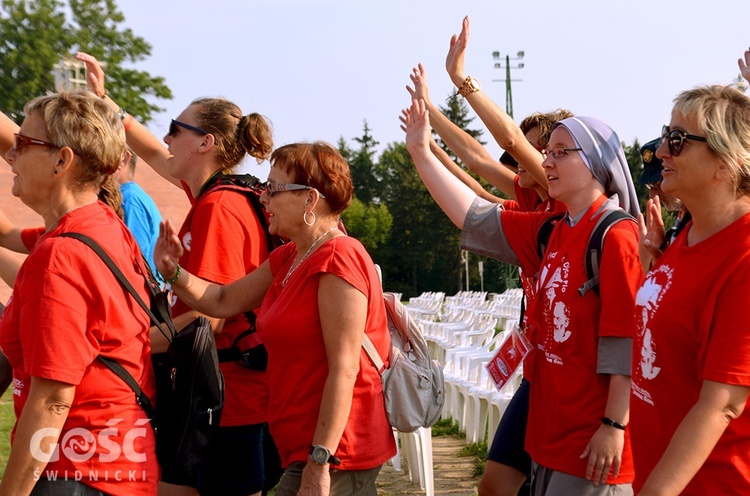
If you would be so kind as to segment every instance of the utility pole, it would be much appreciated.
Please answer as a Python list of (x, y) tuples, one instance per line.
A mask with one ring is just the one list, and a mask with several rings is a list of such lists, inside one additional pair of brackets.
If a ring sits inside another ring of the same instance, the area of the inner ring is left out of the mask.
[(504, 65), (501, 61), (502, 57), (499, 51), (493, 51), (492, 56), (495, 61), (494, 66), (495, 69), (505, 69), (505, 79), (493, 79), (493, 82), (506, 82), (506, 113), (513, 119), (513, 113), (512, 90), (511, 82), (514, 81), (520, 82), (522, 79), (511, 79), (511, 69), (520, 69), (524, 68), (524, 63), (522, 61), (525, 55), (525, 51), (518, 51), (515, 57), (510, 57), (507, 53), (504, 57), (505, 61)]

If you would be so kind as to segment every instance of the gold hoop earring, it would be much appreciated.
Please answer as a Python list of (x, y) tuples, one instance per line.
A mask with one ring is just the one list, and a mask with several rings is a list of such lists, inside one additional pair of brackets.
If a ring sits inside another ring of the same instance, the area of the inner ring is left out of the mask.
[[(312, 211), (308, 212), (306, 210), (303, 216), (303, 220), (307, 226), (312, 226), (314, 225), (316, 221), (316, 217), (314, 212)], [(308, 222), (307, 217), (308, 213), (312, 215), (312, 222)]]

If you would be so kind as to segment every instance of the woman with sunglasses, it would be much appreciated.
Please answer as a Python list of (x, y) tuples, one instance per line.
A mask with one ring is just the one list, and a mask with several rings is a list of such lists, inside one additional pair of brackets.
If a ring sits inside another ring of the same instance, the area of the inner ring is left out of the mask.
[(182, 269), (177, 263), (184, 249), (169, 220), (163, 225), (154, 258), (160, 272), (173, 280), (173, 290), (187, 303), (202, 312), (222, 318), (261, 306), (256, 324), (268, 351), (269, 424), (287, 470), (276, 492), (276, 496), (293, 496), (300, 494), (347, 496), (377, 496), (375, 482), (381, 465), (397, 453), (391, 428), (386, 418), (380, 375), (362, 348), (363, 334), (367, 334), (382, 357), (387, 357), (390, 342), (381, 287), (376, 268), (362, 245), (338, 229), (340, 213), (350, 204), (353, 190), (349, 167), (338, 151), (324, 142), (285, 145), (273, 152), (267, 186), (261, 199), (270, 217), (269, 233), (291, 240), (272, 252), (268, 260), (246, 277), (225, 286), (209, 283)]
[[(747, 331), (747, 310), (750, 306), (750, 113), (750, 98), (733, 87), (707, 86), (685, 91), (676, 97), (669, 126), (664, 127), (657, 155), (663, 162), (661, 190), (679, 198), (692, 214), (692, 220), (657, 260), (636, 297), (636, 330), (633, 351), (633, 373), (631, 430), (637, 477), (634, 486), (639, 495), (664, 494), (703, 495), (750, 495), (750, 414), (745, 410), (750, 391), (750, 335)], [(663, 231), (663, 226), (652, 222), (656, 217), (654, 200), (648, 201), (648, 233), (642, 225), (645, 236), (655, 229)]]
[[(89, 93), (65, 92), (36, 98), (25, 105), (25, 118), (5, 156), (15, 176), (12, 193), (44, 219), (45, 231), (41, 237), (34, 231), (34, 245), (17, 275), (12, 296), (0, 322), (0, 347), (13, 368), (13, 393), (17, 418), (10, 455), (0, 489), (0, 494), (156, 495), (159, 469), (156, 459), (154, 434), (143, 410), (134, 400), (132, 390), (96, 358), (107, 356), (122, 364), (151, 398), (155, 391), (150, 355), (149, 320), (131, 299), (131, 306), (97, 255), (80, 241), (61, 236), (73, 232), (85, 234), (103, 246), (143, 298), (149, 298), (145, 275), (147, 269), (133, 236), (112, 209), (97, 200), (101, 186), (120, 165), (125, 149), (125, 137), (121, 122), (105, 103)], [(14, 229), (6, 234), (21, 244), (23, 233)]]
[[(164, 138), (167, 148), (143, 126), (123, 111), (107, 96), (104, 86), (104, 74), (96, 59), (80, 52), (76, 57), (87, 64), (89, 88), (121, 115), (130, 147), (164, 178), (184, 190), (192, 205), (178, 235), (185, 248), (179, 261), (181, 265), (200, 277), (223, 284), (236, 280), (258, 267), (268, 257), (268, 243), (263, 224), (246, 198), (234, 191), (213, 188), (219, 175), (230, 172), (241, 163), (247, 154), (261, 161), (268, 158), (273, 146), (271, 129), (266, 119), (258, 114), (243, 115), (239, 107), (225, 99), (205, 98), (195, 100), (170, 124), (169, 133)], [(225, 382), (225, 401), (219, 429), (206, 452), (198, 473), (184, 473), (181, 467), (162, 467), (162, 490), (166, 494), (196, 494), (196, 486), (201, 494), (219, 494), (231, 496), (244, 496), (260, 493), (264, 486), (264, 470), (262, 446), (263, 425), (267, 420), (267, 386), (264, 372), (245, 368), (236, 361), (220, 363)], [(212, 323), (218, 349), (230, 348), (237, 337), (250, 328), (246, 315), (240, 312), (223, 320), (214, 319)], [(178, 329), (191, 321), (199, 314), (178, 298), (172, 309)], [(155, 351), (166, 344), (158, 332), (152, 332)]]
[(638, 255), (636, 223), (628, 221), (613, 224), (605, 238), (598, 291), (578, 291), (587, 281), (584, 259), (589, 237), (600, 217), (607, 211), (621, 208), (637, 216), (637, 199), (619, 138), (609, 127), (592, 117), (567, 118), (553, 125), (544, 166), (551, 197), (568, 205), (566, 217), (555, 225), (543, 256), (539, 254), (538, 235), (541, 226), (553, 213), (506, 211), (481, 199), (437, 163), (428, 146), (430, 127), (424, 103), (416, 100), (407, 111), (407, 147), (422, 178), (435, 200), (463, 232), (462, 245), (465, 249), (521, 266), (526, 273), (539, 274), (538, 295), (527, 312), (535, 314), (538, 330), (533, 334), (538, 353), (533, 363), (526, 448), (536, 464), (533, 475), (534, 494), (632, 494), (633, 469), (627, 430), (630, 381), (630, 356), (635, 290), (642, 276)]

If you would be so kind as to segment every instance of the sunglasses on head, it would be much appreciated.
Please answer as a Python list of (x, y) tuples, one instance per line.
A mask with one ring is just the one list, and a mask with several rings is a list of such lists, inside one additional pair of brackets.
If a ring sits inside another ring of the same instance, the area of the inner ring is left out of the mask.
[(675, 157), (680, 154), (686, 140), (690, 140), (702, 142), (706, 142), (708, 138), (689, 134), (687, 132), (675, 129), (671, 130), (666, 124), (662, 128), (661, 141), (662, 143), (666, 142), (671, 156)]
[(170, 125), (168, 135), (173, 136), (179, 131), (178, 127), (179, 127), (199, 133), (203, 135), (211, 134), (209, 132), (197, 127), (172, 119)]
[(58, 149), (62, 147), (60, 147), (52, 143), (47, 142), (37, 139), (26, 136), (18, 133), (14, 133), (14, 149), (17, 151), (27, 146), (41, 146)]
[(546, 149), (540, 150), (544, 157), (551, 156), (556, 159), (564, 158), (569, 152), (578, 151), (582, 151), (582, 148), (567, 148), (557, 147), (559, 148)]
[[(275, 182), (271, 181), (267, 181), (264, 185), (264, 191), (269, 195), (267, 196), (272, 197), (275, 193), (287, 191), (304, 190), (318, 190), (311, 186), (291, 183)], [(325, 199), (325, 197), (322, 193), (318, 192), (320, 197), (321, 198)]]

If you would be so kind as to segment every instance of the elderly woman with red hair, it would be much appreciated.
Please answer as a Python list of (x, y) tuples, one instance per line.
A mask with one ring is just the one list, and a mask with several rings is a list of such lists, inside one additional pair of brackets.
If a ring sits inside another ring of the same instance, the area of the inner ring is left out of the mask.
[(261, 199), (269, 215), (269, 232), (291, 241), (275, 250), (260, 267), (240, 280), (225, 286), (208, 283), (186, 272), (175, 263), (183, 249), (170, 222), (164, 223), (155, 254), (155, 262), (162, 275), (175, 281), (172, 288), (185, 302), (199, 311), (218, 317), (233, 315), (260, 306), (256, 325), (268, 350), (269, 424), (287, 472), (276, 490), (277, 496), (302, 494), (339, 495), (376, 495), (375, 480), (382, 464), (397, 453), (391, 429), (386, 417), (379, 374), (362, 348), (363, 335), (368, 334), (382, 358), (387, 359), (390, 340), (380, 282), (374, 264), (362, 245), (339, 230), (339, 215), (350, 203), (353, 189), (348, 164), (332, 146), (318, 142), (283, 145), (272, 154), (268, 181)]

